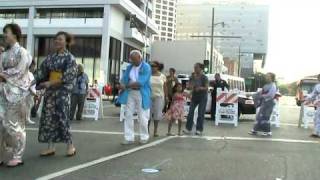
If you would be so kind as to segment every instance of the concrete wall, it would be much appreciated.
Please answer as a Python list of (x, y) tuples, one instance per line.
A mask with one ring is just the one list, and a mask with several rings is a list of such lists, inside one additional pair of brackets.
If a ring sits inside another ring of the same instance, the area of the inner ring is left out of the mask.
[(200, 40), (190, 40), (188, 41), (163, 42), (154, 42), (152, 46), (151, 56), (152, 60), (156, 60), (164, 63), (165, 67), (165, 72), (167, 72), (169, 68), (174, 67), (177, 71), (177, 73), (191, 74), (193, 70), (193, 65), (198, 62), (203, 63), (206, 57), (206, 41)]
[(110, 31), (110, 35), (113, 37), (122, 41), (124, 37), (124, 28), (125, 18), (125, 14), (124, 14), (116, 7), (111, 7), (111, 14)]

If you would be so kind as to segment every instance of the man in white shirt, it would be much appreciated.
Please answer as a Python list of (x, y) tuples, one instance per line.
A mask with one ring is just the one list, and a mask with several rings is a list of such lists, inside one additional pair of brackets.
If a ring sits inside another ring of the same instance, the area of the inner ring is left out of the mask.
[(140, 143), (143, 144), (147, 143), (149, 139), (148, 124), (149, 119), (150, 115), (151, 97), (150, 79), (151, 75), (151, 68), (149, 64), (143, 62), (141, 53), (137, 50), (133, 50), (130, 54), (131, 65), (128, 66), (121, 81), (121, 85), (118, 87), (121, 91), (119, 98), (119, 103), (126, 105), (125, 117), (124, 124), (124, 139), (123, 145), (134, 144), (134, 121), (133, 117), (134, 113), (138, 113), (139, 122), (140, 128)]

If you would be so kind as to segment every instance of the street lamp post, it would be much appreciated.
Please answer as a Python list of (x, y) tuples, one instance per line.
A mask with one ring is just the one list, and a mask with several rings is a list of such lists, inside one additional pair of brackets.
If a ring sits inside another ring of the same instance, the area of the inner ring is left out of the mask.
[[(190, 37), (195, 38), (211, 38), (211, 41), (213, 38), (217, 38), (232, 39), (240, 39), (243, 37), (239, 36), (192, 36), (194, 35), (190, 36)], [(209, 70), (211, 68), (210, 74), (211, 72), (212, 74), (212, 69), (211, 65), (212, 67), (213, 55), (213, 46), (211, 42), (211, 53), (210, 62), (210, 66)], [(224, 22), (222, 22), (220, 23), (219, 23), (213, 25), (223, 24), (224, 27)], [(239, 57), (241, 53), (242, 52), (239, 52)], [(240, 49), (240, 46), (239, 47)], [(217, 70), (217, 67), (216, 68)]]
[(210, 65), (209, 72), (212, 73), (213, 56), (214, 36), (214, 31), (215, 21), (214, 23), (215, 13), (214, 8), (212, 8), (212, 19), (211, 34), (211, 40), (210, 55)]
[[(215, 8), (212, 8), (212, 18), (211, 33), (211, 37), (210, 35), (211, 40), (210, 55), (210, 65), (209, 72), (212, 73), (212, 67), (214, 55), (213, 51), (214, 47), (214, 37), (215, 39), (214, 32), (214, 28), (215, 26), (221, 24), (224, 28), (225, 24), (224, 22), (215, 23)], [(216, 69), (217, 71), (217, 68)]]

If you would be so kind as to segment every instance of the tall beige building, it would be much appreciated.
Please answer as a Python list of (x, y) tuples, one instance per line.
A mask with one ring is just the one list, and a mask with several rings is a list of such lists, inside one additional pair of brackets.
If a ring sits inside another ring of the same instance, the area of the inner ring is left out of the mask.
[(159, 32), (161, 32), (157, 35), (155, 35), (153, 39), (156, 41), (171, 41), (175, 40), (176, 28), (176, 24), (177, 0), (154, 0), (153, 5), (154, 3), (154, 9), (153, 18), (158, 26), (159, 28)]

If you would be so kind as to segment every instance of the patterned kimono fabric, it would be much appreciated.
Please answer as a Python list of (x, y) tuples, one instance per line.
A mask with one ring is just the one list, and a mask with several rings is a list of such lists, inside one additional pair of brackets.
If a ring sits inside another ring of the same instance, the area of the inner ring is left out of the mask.
[(63, 143), (72, 144), (69, 122), (70, 118), (71, 93), (74, 86), (74, 81), (76, 77), (77, 73), (77, 67), (76, 62), (74, 56), (67, 50), (62, 54), (55, 53), (47, 56), (47, 57), (41, 65), (37, 72), (36, 77), (37, 83), (38, 83), (50, 80), (50, 75), (55, 74), (55, 76), (60, 73), (61, 75), (62, 85), (58, 87), (51, 87), (47, 89), (44, 95), (44, 101), (40, 120), (40, 124), (38, 138), (39, 142), (52, 144), (55, 143)]
[(1, 82), (0, 85), (0, 161), (3, 161), (3, 159), (8, 150), (10, 150), (11, 159), (22, 160), (25, 148), (26, 142), (25, 122), (26, 120), (26, 98), (29, 94), (29, 89), (31, 82), (28, 75), (29, 71), (29, 66), (31, 63), (32, 58), (23, 47), (22, 47), (17, 43), (2, 54), (0, 58), (0, 72), (1, 76), (5, 78), (7, 82)]
[[(271, 84), (268, 84), (263, 87), (263, 91), (260, 99), (260, 106), (259, 111), (256, 117), (256, 123), (254, 127), (254, 131), (259, 131), (268, 133), (271, 132), (270, 122), (270, 118), (274, 107), (275, 106), (274, 97), (274, 96), (276, 92), (276, 88), (274, 83), (269, 83)], [(270, 94), (271, 97), (263, 97), (262, 98), (263, 94), (268, 94), (269, 91), (273, 91), (275, 93)]]
[(320, 136), (320, 83), (318, 83), (315, 87), (313, 91), (307, 99), (308, 101), (312, 101), (315, 106), (316, 106), (316, 110), (314, 120), (314, 132), (313, 134)]

